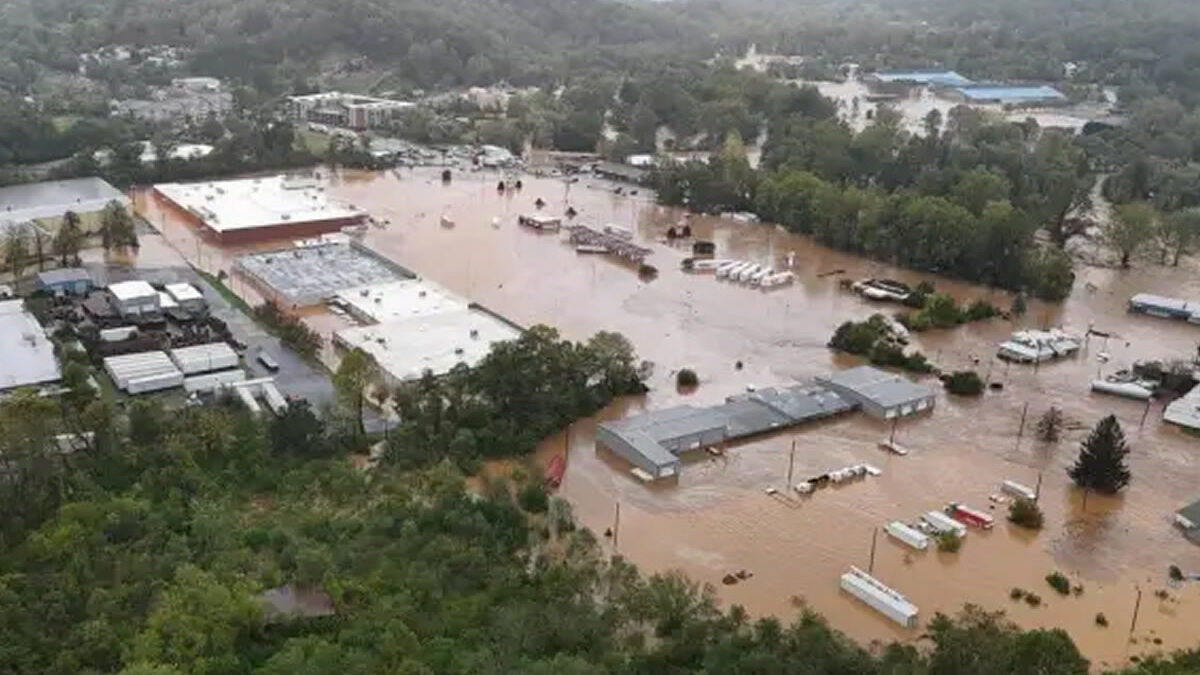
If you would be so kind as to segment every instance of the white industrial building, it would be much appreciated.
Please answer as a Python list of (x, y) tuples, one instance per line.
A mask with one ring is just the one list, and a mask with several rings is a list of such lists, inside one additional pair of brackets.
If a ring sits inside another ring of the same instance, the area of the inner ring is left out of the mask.
[(445, 374), (459, 364), (474, 366), (486, 356), (494, 343), (520, 338), (520, 330), (484, 312), (463, 307), (456, 310), (337, 331), (334, 336), (335, 343), (346, 349), (360, 348), (370, 355), (391, 385), (421, 377), (426, 370), (438, 375)]
[(185, 377), (164, 351), (150, 351), (104, 358), (103, 366), (117, 388), (130, 394), (145, 393), (182, 386)]
[(110, 284), (108, 288), (114, 308), (122, 317), (139, 316), (160, 311), (161, 303), (158, 291), (146, 281), (140, 280), (134, 280)]
[(61, 369), (54, 353), (53, 345), (48, 339), (44, 330), (33, 315), (25, 310), (23, 299), (0, 301), (0, 390), (8, 390), (20, 387), (41, 385), (58, 381), (61, 377)]
[(195, 225), (206, 228), (224, 244), (240, 244), (277, 237), (311, 237), (359, 224), (366, 218), (366, 214), (350, 205), (339, 203), (328, 198), (323, 187), (316, 180), (280, 175), (196, 183), (169, 183), (154, 185), (155, 192)]
[(467, 304), (466, 300), (437, 285), (423, 280), (409, 279), (387, 283), (361, 286), (337, 293), (337, 299), (356, 318), (363, 322), (382, 323), (462, 310)]
[(472, 305), (465, 299), (438, 285), (420, 279), (406, 279), (356, 287), (339, 293), (335, 299), (358, 321), (369, 324), (336, 331), (333, 337), (335, 345), (347, 349), (360, 348), (371, 357), (390, 385), (421, 377), (426, 370), (438, 375), (448, 372), (460, 363), (472, 367), (485, 357), (494, 343), (520, 338), (520, 329), (489, 313)]

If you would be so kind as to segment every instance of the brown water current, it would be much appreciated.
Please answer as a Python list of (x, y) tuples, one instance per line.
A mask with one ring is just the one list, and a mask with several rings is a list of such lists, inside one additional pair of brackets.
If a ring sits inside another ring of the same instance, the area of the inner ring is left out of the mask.
[[(912, 451), (906, 458), (886, 455), (875, 447), (889, 428), (858, 413), (731, 447), (723, 458), (698, 457), (686, 462), (677, 484), (644, 486), (612, 455), (594, 448), (594, 420), (582, 420), (541, 446), (543, 460), (569, 446), (568, 469), (561, 490), (582, 523), (599, 533), (612, 526), (620, 502), (617, 549), (647, 572), (681, 569), (697, 580), (714, 584), (723, 603), (740, 603), (753, 613), (792, 617), (801, 601), (824, 615), (835, 627), (864, 642), (916, 639), (920, 632), (900, 629), (838, 590), (838, 577), (851, 565), (868, 567), (873, 529), (958, 500), (984, 510), (1004, 478), (1035, 486), (1041, 475), (1046, 528), (1035, 535), (1009, 527), (999, 506), (993, 532), (971, 531), (959, 553), (912, 552), (879, 534), (873, 572), (920, 606), (922, 621), (971, 603), (1002, 610), (1024, 627), (1057, 626), (1066, 629), (1096, 665), (1121, 666), (1132, 656), (1200, 644), (1200, 587), (1171, 588), (1168, 600), (1157, 598), (1169, 564), (1200, 573), (1200, 548), (1186, 542), (1170, 522), (1173, 511), (1200, 497), (1200, 441), (1160, 422), (1162, 403), (1144, 404), (1088, 393), (1089, 380), (1143, 358), (1189, 357), (1196, 352), (1200, 326), (1126, 314), (1126, 300), (1136, 291), (1200, 298), (1196, 263), (1187, 259), (1179, 269), (1143, 262), (1130, 271), (1082, 267), (1073, 295), (1060, 306), (1033, 302), (1017, 325), (998, 320), (916, 336), (912, 342), (945, 370), (973, 366), (1006, 386), (975, 401), (942, 396), (933, 414), (899, 423), (897, 440)], [(648, 195), (616, 195), (608, 184), (524, 176), (522, 191), (499, 193), (496, 174), (457, 174), (444, 186), (433, 170), (333, 175), (327, 190), (390, 224), (367, 232), (363, 242), (422, 275), (525, 325), (545, 322), (575, 340), (605, 329), (622, 332), (655, 367), (649, 396), (612, 405), (598, 417), (611, 418), (681, 402), (716, 403), (747, 388), (806, 379), (854, 363), (824, 346), (837, 324), (896, 307), (874, 305), (838, 288), (838, 278), (889, 277), (912, 283), (926, 278), (961, 300), (987, 298), (1007, 309), (1008, 294), (901, 269), (831, 250), (773, 227), (693, 216), (693, 233), (717, 243), (717, 257), (749, 259), (782, 267), (787, 252), (795, 252), (796, 284), (767, 292), (679, 270), (688, 246), (664, 243), (665, 230), (683, 217), (679, 211), (655, 206)], [(585, 224), (615, 223), (635, 229), (637, 240), (653, 247), (658, 279), (643, 283), (631, 267), (600, 256), (579, 255), (558, 236), (519, 228), (514, 221), (540, 197), (552, 215), (572, 204)], [(1110, 412), (1122, 420), (1131, 448), (1132, 485), (1118, 498), (1089, 497), (1086, 509), (1065, 475), (1086, 429)], [(1093, 339), (1078, 357), (1036, 369), (993, 361), (995, 345), (1019, 326), (1059, 326), (1082, 335), (1090, 324), (1115, 336)], [(229, 269), (238, 251), (215, 249), (139, 194), (138, 207), (188, 261), (212, 272)], [(860, 462), (873, 463), (885, 473), (799, 499), (764, 494), (767, 487), (784, 488), (791, 442), (796, 441), (795, 476), (802, 477)], [(1047, 446), (1031, 438), (1033, 423), (1053, 403), (1076, 425), (1060, 444)], [(1081, 596), (1059, 597), (1043, 579), (1057, 569), (1085, 587)], [(688, 397), (675, 392), (673, 374), (681, 367), (695, 368), (703, 384)], [(1044, 602), (1038, 609), (1008, 599), (1014, 586), (1037, 592)], [(341, 321), (319, 312), (305, 318), (326, 334)], [(754, 575), (735, 586), (720, 585), (722, 576), (743, 568)], [(1132, 644), (1128, 640), (1138, 587), (1144, 592)], [(1023, 440), (1016, 437), (1026, 403), (1029, 415)], [(234, 290), (255, 302), (253, 290), (233, 283)], [(1110, 628), (1095, 626), (1097, 611), (1106, 614)], [(1099, 351), (1112, 358), (1101, 366)]]

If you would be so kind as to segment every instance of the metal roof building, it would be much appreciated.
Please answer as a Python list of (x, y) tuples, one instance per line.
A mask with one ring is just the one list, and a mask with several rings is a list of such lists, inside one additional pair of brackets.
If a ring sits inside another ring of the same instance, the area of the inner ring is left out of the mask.
[(1163, 415), (1164, 421), (1192, 430), (1200, 430), (1200, 386), (1195, 386), (1185, 395), (1173, 401), (1166, 406)]
[(0, 353), (4, 354), (0, 361), (0, 390), (43, 384), (58, 381), (61, 376), (60, 366), (54, 354), (53, 344), (48, 340), (43, 328), (33, 316), (25, 310), (23, 300), (15, 299), (0, 302)]
[(936, 402), (936, 390), (926, 385), (913, 382), (904, 377), (866, 365), (852, 368), (816, 378), (819, 383), (828, 387), (848, 400), (858, 404), (867, 414), (879, 418), (888, 419), (916, 414), (933, 408)]
[(606, 447), (655, 479), (667, 478), (678, 474), (681, 463), (678, 454), (774, 431), (805, 422), (832, 416), (852, 410), (853, 405), (835, 393), (822, 387), (807, 385), (797, 385), (784, 388), (773, 388), (729, 397), (724, 404), (703, 408), (683, 406), (645, 413), (633, 417), (597, 425), (596, 443)]
[(62, 268), (40, 272), (35, 276), (35, 286), (39, 290), (57, 293), (65, 293), (77, 295), (85, 295), (92, 286), (92, 281), (90, 275), (86, 269), (76, 267), (72, 268)]
[(130, 204), (129, 198), (107, 182), (97, 177), (80, 178), (16, 185), (0, 188), (0, 220), (15, 222), (36, 221), (61, 218), (67, 210), (81, 215), (101, 211), (109, 202), (116, 201), (126, 207)]
[(1039, 86), (1023, 86), (974, 84), (969, 86), (961, 86), (956, 89), (967, 101), (979, 103), (989, 102), (1007, 104), (1065, 101), (1066, 96), (1052, 87), (1043, 85)]
[(923, 85), (963, 86), (972, 84), (971, 80), (951, 70), (940, 71), (936, 70), (912, 70), (908, 71), (889, 71), (873, 73), (869, 76), (881, 82), (894, 83), (907, 83)]
[(160, 299), (158, 291), (145, 280), (132, 280), (109, 284), (108, 290), (112, 297), (114, 306), (122, 316), (130, 316), (156, 312), (160, 309)]
[(1142, 313), (1161, 318), (1172, 318), (1183, 319), (1193, 323), (1200, 323), (1200, 303), (1144, 293), (1140, 293), (1131, 297), (1128, 304), (1130, 311)]

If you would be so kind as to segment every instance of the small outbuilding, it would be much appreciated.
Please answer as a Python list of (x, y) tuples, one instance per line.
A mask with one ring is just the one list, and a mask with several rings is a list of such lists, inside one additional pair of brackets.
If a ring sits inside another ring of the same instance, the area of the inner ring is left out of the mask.
[(183, 309), (192, 312), (203, 310), (206, 306), (206, 302), (202, 293), (189, 283), (174, 283), (165, 285), (165, 291), (176, 304)]
[(35, 278), (35, 290), (57, 294), (81, 296), (85, 295), (92, 289), (93, 285), (90, 275), (85, 268), (75, 267), (71, 268), (63, 268), (39, 272)]
[(869, 415), (883, 419), (890, 419), (917, 414), (926, 410), (932, 410), (936, 402), (936, 389), (926, 385), (914, 382), (902, 376), (869, 366), (863, 365), (816, 378), (817, 382), (836, 392), (845, 399), (857, 404)]
[(159, 292), (144, 280), (134, 280), (109, 284), (108, 290), (112, 297), (113, 306), (120, 315), (127, 317), (156, 313), (161, 309)]

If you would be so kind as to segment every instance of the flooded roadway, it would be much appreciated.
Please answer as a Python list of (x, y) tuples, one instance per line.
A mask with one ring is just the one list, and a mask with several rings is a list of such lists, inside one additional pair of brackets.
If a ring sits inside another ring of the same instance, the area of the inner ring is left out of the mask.
[[(1121, 665), (1131, 656), (1200, 643), (1200, 590), (1185, 586), (1161, 601), (1152, 592), (1165, 586), (1167, 565), (1200, 572), (1200, 548), (1186, 542), (1170, 523), (1174, 510), (1200, 497), (1200, 441), (1160, 423), (1162, 406), (1142, 404), (1088, 393), (1100, 350), (1112, 355), (1104, 373), (1143, 358), (1187, 357), (1195, 353), (1200, 327), (1125, 314), (1127, 297), (1140, 291), (1183, 297), (1200, 297), (1200, 277), (1190, 259), (1179, 270), (1144, 264), (1131, 271), (1081, 268), (1073, 297), (1059, 307), (1033, 302), (1021, 325), (1060, 325), (1081, 334), (1090, 323), (1119, 337), (1093, 340), (1079, 358), (1040, 367), (1007, 367), (990, 356), (1015, 326), (999, 320), (916, 336), (913, 343), (945, 369), (976, 366), (1006, 387), (974, 401), (942, 396), (932, 415), (900, 423), (897, 440), (912, 450), (908, 457), (886, 456), (875, 448), (888, 429), (859, 413), (732, 447), (723, 459), (697, 458), (686, 463), (677, 484), (644, 487), (609, 453), (595, 451), (592, 419), (544, 442), (543, 458), (569, 445), (568, 471), (561, 490), (582, 523), (599, 533), (612, 526), (617, 502), (620, 506), (619, 551), (647, 572), (677, 569), (716, 587), (722, 601), (789, 618), (803, 602), (861, 641), (914, 640), (920, 631), (903, 631), (838, 590), (838, 578), (848, 565), (868, 566), (873, 528), (957, 501), (983, 508), (1004, 478), (1034, 486), (1041, 474), (1046, 528), (1036, 536), (1008, 527), (999, 508), (994, 532), (971, 531), (959, 553), (912, 552), (879, 535), (874, 572), (921, 607), (922, 621), (970, 602), (1004, 611), (1022, 626), (1063, 626), (1096, 665)], [(443, 186), (432, 170), (334, 176), (328, 191), (391, 223), (366, 234), (365, 243), (417, 272), (524, 325), (549, 323), (574, 340), (601, 330), (621, 331), (655, 367), (648, 397), (611, 406), (601, 418), (680, 403), (672, 374), (683, 366), (697, 370), (703, 384), (687, 400), (708, 405), (747, 388), (803, 379), (854, 363), (824, 347), (837, 324), (895, 307), (874, 305), (838, 289), (839, 268), (845, 277), (886, 276), (910, 282), (929, 279), (961, 299), (988, 298), (1005, 308), (1011, 300), (1003, 293), (919, 274), (820, 247), (776, 228), (693, 217), (695, 235), (717, 242), (718, 256), (775, 263), (794, 250), (798, 283), (768, 293), (678, 270), (688, 250), (660, 242), (681, 213), (654, 205), (647, 195), (619, 196), (607, 186), (525, 177), (522, 192), (497, 193), (495, 174), (461, 175)], [(540, 197), (555, 215), (571, 204), (585, 223), (634, 226), (640, 241), (653, 243), (658, 279), (642, 283), (632, 268), (602, 257), (578, 255), (557, 236), (518, 228), (514, 221)], [(1109, 412), (1118, 415), (1130, 440), (1133, 484), (1117, 499), (1089, 498), (1086, 513), (1065, 475), (1085, 430)], [(878, 465), (885, 475), (818, 492), (804, 501), (766, 496), (766, 487), (784, 488), (789, 446), (795, 439), (797, 478), (863, 461)], [(228, 269), (237, 251), (215, 250), (139, 198), (139, 204), (181, 254), (213, 273)], [(1016, 437), (1023, 409), (1028, 403), (1028, 431), (1048, 405), (1059, 405), (1079, 427), (1055, 447)], [(1060, 598), (1043, 579), (1057, 568), (1085, 587), (1080, 597)], [(1038, 609), (1008, 599), (1014, 586), (1034, 591), (1044, 600)], [(1138, 587), (1144, 591), (1133, 644), (1126, 643)], [(754, 576), (734, 586), (720, 585), (723, 575), (743, 568)], [(327, 315), (308, 319), (325, 332), (336, 326)], [(1110, 628), (1095, 626), (1097, 611), (1106, 614)]]

